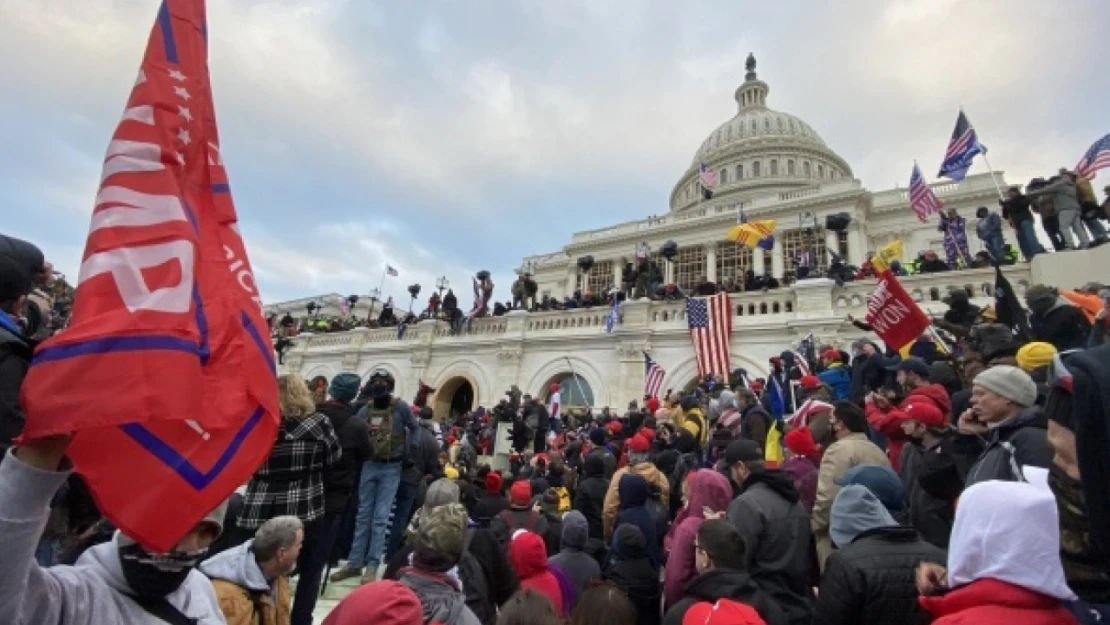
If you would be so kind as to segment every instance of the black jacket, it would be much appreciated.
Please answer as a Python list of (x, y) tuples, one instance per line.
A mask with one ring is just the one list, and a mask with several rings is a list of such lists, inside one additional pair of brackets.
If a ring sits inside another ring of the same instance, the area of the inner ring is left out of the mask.
[(430, 422), (421, 419), (419, 430), (419, 440), (417, 446), (417, 454), (409, 461), (403, 463), (402, 479), (406, 484), (417, 485), (426, 476), (430, 476), (432, 480), (442, 477), (443, 471), (439, 461), (439, 455), (440, 447), (431, 428)]
[(1047, 440), (1047, 419), (1039, 408), (1031, 406), (997, 427), (989, 431), (985, 440), (975, 436), (961, 435), (956, 437), (954, 446), (955, 454), (978, 455), (966, 476), (965, 487), (988, 480), (1016, 481), (1020, 477), (1014, 474), (1023, 466), (1050, 468), (1054, 454)]
[(942, 550), (921, 540), (912, 527), (883, 527), (865, 532), (844, 548), (834, 552), (828, 559), (818, 595), (813, 625), (924, 625), (932, 621), (932, 617), (919, 606), (914, 578), (916, 565), (923, 561), (945, 565), (946, 557)]
[(609, 480), (604, 477), (604, 463), (601, 457), (592, 453), (585, 458), (585, 478), (578, 483), (573, 502), (573, 509), (582, 513), (586, 518), (589, 528), (589, 538), (604, 541), (603, 526), (603, 509), (604, 499), (608, 489)]
[(661, 595), (660, 570), (648, 557), (643, 533), (631, 524), (618, 528), (614, 535), (613, 553), (609, 566), (605, 569), (603, 577), (623, 589), (637, 610), (637, 625), (660, 625)]
[(887, 376), (885, 359), (878, 351), (871, 356), (860, 356), (853, 360), (851, 367), (852, 376), (851, 383), (851, 400), (861, 405), (869, 392), (878, 390), (883, 384)]
[(340, 461), (329, 466), (324, 473), (325, 501), (325, 514), (343, 514), (350, 496), (359, 483), (362, 465), (370, 456), (370, 442), (366, 424), (356, 417), (353, 408), (348, 404), (331, 400), (316, 406), (316, 410), (327, 417), (335, 432), (342, 450), (342, 456)]
[(900, 459), (899, 473), (905, 492), (910, 523), (926, 541), (942, 549), (947, 549), (954, 520), (953, 498), (935, 496), (928, 482), (930, 475), (944, 465), (950, 465), (951, 469), (947, 474), (955, 486), (960, 484), (958, 472), (951, 454), (951, 434), (929, 448), (911, 441), (904, 445)]
[(721, 598), (730, 599), (750, 606), (756, 610), (767, 625), (789, 625), (790, 622), (781, 608), (765, 594), (759, 588), (746, 571), (728, 569), (709, 570), (693, 578), (686, 586), (684, 598), (675, 604), (665, 615), (661, 625), (681, 625), (686, 612), (696, 602), (703, 601), (714, 603)]
[(1085, 348), (1090, 334), (1091, 325), (1084, 313), (1076, 307), (1066, 303), (1061, 300), (1044, 315), (1032, 314), (1029, 319), (1032, 332), (1031, 340), (1051, 343), (1060, 351)]
[[(34, 345), (31, 340), (0, 328), (0, 453), (5, 455), (13, 440), (21, 434), (25, 421), (25, 416), (20, 404), (20, 388), (31, 362)], [(6, 314), (0, 311), (0, 315)]]
[(810, 579), (810, 545), (812, 538), (809, 514), (800, 502), (791, 477), (781, 470), (766, 470), (749, 477), (744, 484), (742, 493), (731, 503), (727, 511), (727, 518), (738, 530), (745, 541), (747, 568), (760, 589), (783, 609), (791, 623), (808, 623), (812, 613)]
[(1029, 200), (1025, 195), (1020, 195), (1015, 198), (1008, 198), (1000, 202), (1002, 206), (1002, 217), (1013, 222), (1016, 225), (1024, 221), (1033, 219)]

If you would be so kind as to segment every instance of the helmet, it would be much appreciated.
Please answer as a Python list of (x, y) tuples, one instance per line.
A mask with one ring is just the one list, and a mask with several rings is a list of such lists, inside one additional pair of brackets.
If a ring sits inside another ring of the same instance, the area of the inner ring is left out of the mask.
[(384, 369), (379, 368), (372, 371), (372, 372), (367, 382), (367, 386), (373, 386), (374, 383), (379, 380), (385, 380), (388, 384), (390, 391), (395, 387), (395, 380), (391, 373)]

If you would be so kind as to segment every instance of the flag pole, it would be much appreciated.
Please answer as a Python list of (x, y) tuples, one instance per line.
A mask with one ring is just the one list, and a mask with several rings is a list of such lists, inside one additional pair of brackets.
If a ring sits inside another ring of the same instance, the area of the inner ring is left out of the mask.
[(1005, 200), (1001, 187), (995, 175), (993, 167), (990, 164), (985, 150), (980, 154), (983, 156), (984, 162), (988, 168), (988, 172), (996, 189), (999, 196), (1000, 200)]

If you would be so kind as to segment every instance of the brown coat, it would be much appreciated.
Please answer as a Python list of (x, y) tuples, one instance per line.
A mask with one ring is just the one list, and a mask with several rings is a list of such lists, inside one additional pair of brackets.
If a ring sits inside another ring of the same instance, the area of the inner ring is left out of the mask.
[(650, 486), (658, 487), (661, 493), (661, 501), (664, 507), (669, 506), (669, 482), (667, 478), (655, 465), (648, 462), (645, 462), (622, 468), (615, 472), (607, 490), (603, 503), (603, 530), (606, 543), (610, 541), (619, 510), (619, 495), (618, 488), (621, 477), (630, 472), (644, 478)]
[(833, 481), (853, 467), (861, 465), (878, 465), (890, 467), (890, 463), (886, 454), (862, 433), (853, 433), (831, 444), (823, 455), (819, 470), (816, 498), (811, 518), (811, 527), (816, 543), (819, 563), (823, 571), (825, 561), (832, 552), (832, 547), (829, 531), (831, 507), (841, 488)]
[(287, 577), (283, 575), (273, 582), (274, 589), (273, 598), (268, 593), (252, 593), (244, 587), (223, 580), (213, 580), (212, 584), (221, 608), (228, 625), (290, 625), (291, 595)]

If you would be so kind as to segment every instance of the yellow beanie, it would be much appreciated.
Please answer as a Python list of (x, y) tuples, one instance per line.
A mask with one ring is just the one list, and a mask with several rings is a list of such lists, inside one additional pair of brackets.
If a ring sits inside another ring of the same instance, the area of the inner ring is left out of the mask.
[(1044, 342), (1031, 342), (1020, 348), (1016, 355), (1016, 359), (1019, 367), (1027, 373), (1046, 366), (1050, 365), (1058, 350), (1052, 344)]
[(445, 477), (452, 480), (456, 480), (459, 478), (459, 474), (458, 470), (453, 467), (449, 465), (444, 468)]

